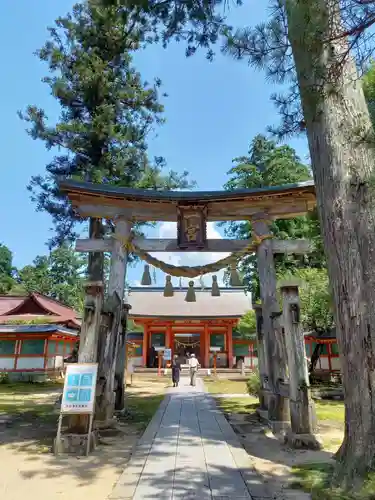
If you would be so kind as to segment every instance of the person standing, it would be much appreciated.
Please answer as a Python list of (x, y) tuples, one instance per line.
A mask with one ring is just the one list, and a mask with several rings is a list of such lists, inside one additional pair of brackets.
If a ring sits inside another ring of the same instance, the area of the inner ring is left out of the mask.
[(178, 360), (178, 356), (176, 355), (174, 355), (172, 363), (172, 375), (173, 387), (178, 387), (179, 383), (180, 377), (181, 366)]
[(198, 365), (199, 365), (197, 358), (196, 358), (194, 353), (192, 354), (191, 355), (189, 360), (190, 376), (190, 384), (191, 386), (195, 386), (196, 384), (196, 377), (198, 369)]

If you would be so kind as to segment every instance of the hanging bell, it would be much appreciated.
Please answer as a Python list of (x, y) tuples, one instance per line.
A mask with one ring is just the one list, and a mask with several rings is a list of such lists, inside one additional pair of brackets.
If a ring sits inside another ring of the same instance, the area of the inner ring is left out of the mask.
[(174, 294), (174, 290), (170, 275), (167, 275), (166, 277), (166, 281), (164, 289), (164, 294), (163, 292), (164, 297), (172, 297)]
[(219, 286), (217, 281), (217, 277), (218, 276), (214, 275), (212, 277), (212, 284), (211, 295), (214, 296), (220, 296), (220, 291)]
[(142, 287), (143, 286), (147, 286), (152, 284), (152, 281), (149, 266), (148, 264), (145, 264), (141, 282)]
[(186, 302), (196, 302), (196, 296), (194, 288), (194, 281), (189, 281), (189, 284), (187, 292), (185, 299)]
[(229, 283), (231, 287), (241, 287), (242, 285), (242, 283), (239, 275), (237, 269), (236, 265), (235, 263), (231, 265), (230, 276), (230, 278)]

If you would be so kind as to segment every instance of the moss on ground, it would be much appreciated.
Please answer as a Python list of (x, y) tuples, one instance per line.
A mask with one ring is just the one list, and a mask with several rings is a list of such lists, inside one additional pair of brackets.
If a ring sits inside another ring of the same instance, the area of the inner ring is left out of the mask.
[(226, 379), (221, 379), (214, 377), (205, 377), (204, 382), (205, 386), (210, 393), (215, 394), (247, 394), (247, 389), (246, 380), (242, 380), (234, 379), (236, 380)]
[(321, 463), (315, 464), (312, 463), (299, 466), (293, 467), (292, 471), (295, 478), (292, 484), (292, 487), (303, 490), (311, 494), (312, 500), (374, 500), (375, 496), (375, 473), (370, 474), (364, 483), (361, 489), (350, 493), (344, 491), (340, 488), (331, 488), (334, 465)]

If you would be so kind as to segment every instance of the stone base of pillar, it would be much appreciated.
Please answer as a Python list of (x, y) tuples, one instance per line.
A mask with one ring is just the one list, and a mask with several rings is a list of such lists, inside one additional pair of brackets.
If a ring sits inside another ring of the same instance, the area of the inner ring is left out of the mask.
[(290, 429), (290, 423), (289, 421), (281, 420), (268, 420), (268, 424), (270, 428), (275, 435), (278, 435), (287, 433)]
[(66, 454), (80, 456), (85, 456), (87, 452), (88, 439), (90, 439), (89, 452), (95, 450), (98, 444), (99, 439), (98, 436), (98, 432), (99, 431), (95, 430), (90, 433), (90, 437), (86, 434), (62, 434), (59, 441), (55, 438), (53, 446), (53, 451), (55, 455), (62, 454)]
[(118, 422), (117, 418), (113, 417), (111, 418), (106, 419), (108, 420), (96, 420), (95, 418), (95, 428), (99, 430), (105, 429), (114, 428), (117, 426)]
[(268, 423), (269, 419), (269, 417), (268, 410), (264, 408), (260, 407), (258, 408), (257, 408), (256, 412), (259, 417), (262, 421), (264, 421)]
[(285, 436), (284, 443), (293, 448), (297, 449), (301, 449), (320, 450), (323, 448), (323, 443), (319, 436), (312, 434), (298, 434), (288, 431)]
[(290, 423), (290, 417), (289, 398), (283, 396), (279, 394), (269, 393), (268, 396), (267, 406), (270, 420), (286, 422)]

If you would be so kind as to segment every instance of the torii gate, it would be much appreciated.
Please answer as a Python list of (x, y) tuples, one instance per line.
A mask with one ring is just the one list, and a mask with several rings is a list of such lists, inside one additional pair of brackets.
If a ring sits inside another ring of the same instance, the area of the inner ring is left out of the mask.
[[(75, 249), (81, 252), (111, 252), (111, 269), (108, 288), (109, 294), (116, 292), (119, 298), (123, 300), (127, 261), (127, 252), (122, 243), (129, 237), (133, 224), (138, 222), (165, 221), (177, 222), (177, 239), (153, 239), (135, 238), (134, 243), (145, 252), (238, 252), (246, 247), (249, 252), (257, 252), (263, 319), (263, 335), (259, 338), (261, 355), (259, 359), (264, 403), (270, 420), (277, 422), (285, 421), (286, 406), (279, 389), (279, 383), (285, 381), (286, 373), (285, 351), (278, 318), (280, 312), (276, 296), (276, 278), (273, 254), (307, 254), (310, 250), (310, 243), (305, 240), (274, 240), (269, 230), (270, 221), (277, 219), (291, 218), (305, 214), (316, 205), (314, 183), (310, 181), (291, 185), (230, 191), (194, 192), (140, 190), (66, 180), (59, 182), (60, 190), (67, 195), (77, 212), (83, 217), (109, 219), (115, 223), (115, 238), (78, 240)], [(228, 239), (206, 240), (206, 225), (208, 221), (229, 221), (248, 220), (252, 223), (254, 246), (249, 246), (249, 241)], [(115, 349), (118, 354), (117, 375), (123, 378), (124, 371), (125, 347), (120, 346)], [(98, 290), (91, 289), (91, 293), (102, 293)], [(97, 354), (92, 351), (91, 358)]]

